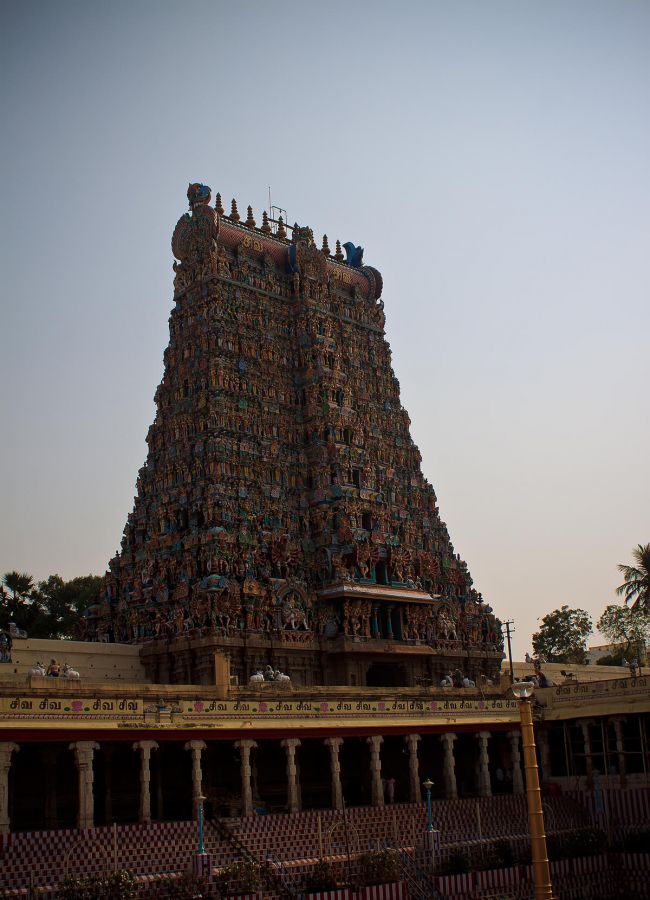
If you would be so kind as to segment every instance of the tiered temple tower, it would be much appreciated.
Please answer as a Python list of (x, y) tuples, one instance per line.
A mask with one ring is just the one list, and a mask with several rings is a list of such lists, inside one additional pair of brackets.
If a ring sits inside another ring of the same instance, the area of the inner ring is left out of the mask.
[(109, 564), (104, 600), (88, 612), (87, 629), (95, 639), (141, 642), (151, 676), (162, 682), (213, 682), (215, 653), (224, 652), (240, 681), (267, 665), (288, 671), (294, 683), (405, 686), (435, 680), (454, 668), (474, 678), (496, 674), (502, 657), (501, 625), (473, 588), (466, 564), (456, 555), (438, 511), (435, 493), (421, 473), (421, 456), (411, 437), (385, 337), (381, 274), (363, 263), (363, 250), (349, 243), (331, 255), (326, 236), (319, 250), (309, 228), (270, 222), (265, 212), (259, 229), (250, 210), (242, 223), (234, 200), (229, 217), (205, 185), (191, 184), (187, 192), (191, 210), (178, 221), (173, 238), (175, 290), (163, 379), (156, 393), (157, 415), (147, 437), (149, 453), (138, 478), (135, 504), (124, 531), (121, 550)]

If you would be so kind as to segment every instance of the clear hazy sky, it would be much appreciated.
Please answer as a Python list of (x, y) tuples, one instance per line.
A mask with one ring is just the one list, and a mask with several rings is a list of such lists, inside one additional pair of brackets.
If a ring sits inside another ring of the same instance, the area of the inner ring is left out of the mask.
[(633, 546), (650, 540), (649, 296), (650, 292), (650, 3), (613, 0), (366, 2), (128, 2), (3, 0), (1, 17), (2, 165), (2, 237), (0, 570), (26, 570), (38, 577), (100, 573), (119, 544), (141, 464), (167, 337), (172, 287), (170, 238), (190, 181), (202, 181), (260, 215), (269, 195), (302, 225), (365, 246), (365, 261), (383, 272), (388, 338), (425, 473), (434, 486), (455, 546), (498, 615), (516, 619), (516, 655), (524, 654), (538, 617), (566, 602), (600, 615), (620, 580), (615, 564), (629, 560)]

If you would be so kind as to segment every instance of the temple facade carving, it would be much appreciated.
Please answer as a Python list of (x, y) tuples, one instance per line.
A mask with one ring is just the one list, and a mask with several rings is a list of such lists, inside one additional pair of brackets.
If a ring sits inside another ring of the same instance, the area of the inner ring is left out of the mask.
[[(386, 336), (381, 274), (363, 263), (363, 250), (350, 242), (332, 256), (326, 239), (318, 249), (311, 229), (263, 219), (258, 229), (251, 214), (242, 223), (235, 202), (228, 217), (207, 186), (193, 183), (188, 190), (189, 209), (173, 231), (174, 297), (164, 374), (155, 396), (156, 416), (147, 436), (148, 454), (137, 480), (137, 492), (118, 553), (109, 563), (103, 595), (82, 623), (82, 636), (97, 640), (141, 643), (153, 678), (209, 680), (209, 666), (200, 660), (218, 647), (229, 654), (232, 672), (242, 680), (269, 663), (301, 683), (413, 685), (459, 668), (472, 678), (495, 676), (502, 657), (501, 624), (473, 586), (467, 565), (454, 550), (432, 487), (422, 474), (420, 453), (412, 440)], [(191, 647), (197, 673), (169, 658)], [(386, 665), (386, 643), (394, 653)]]

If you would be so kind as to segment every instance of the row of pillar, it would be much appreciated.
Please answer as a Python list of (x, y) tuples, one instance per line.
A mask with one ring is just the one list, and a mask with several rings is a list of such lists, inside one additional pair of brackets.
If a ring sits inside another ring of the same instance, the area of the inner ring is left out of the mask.
[[(626, 765), (623, 732), (623, 724), (624, 718), (620, 716), (609, 717), (609, 721), (613, 725), (614, 731), (616, 753), (618, 765), (618, 772), (622, 784), (625, 784), (626, 772)], [(593, 719), (584, 719), (579, 722), (583, 737), (585, 761), (586, 775), (589, 782), (594, 776), (593, 753), (591, 731), (591, 726), (596, 724)], [(541, 764), (544, 765), (543, 759)]]
[[(79, 829), (86, 829), (94, 826), (94, 799), (93, 784), (94, 780), (93, 763), (94, 751), (100, 749), (99, 744), (93, 741), (80, 741), (68, 745), (74, 754), (74, 759), (78, 774), (78, 805), (77, 824)], [(151, 822), (150, 764), (152, 751), (158, 750), (158, 743), (152, 740), (144, 740), (133, 743), (133, 749), (140, 752), (140, 776), (139, 821), (145, 823)], [(20, 748), (16, 743), (4, 742), (0, 744), (0, 834), (8, 834), (10, 829), (8, 787), (8, 778), (12, 760), (12, 754), (19, 752)], [(195, 740), (186, 743), (184, 748), (192, 753), (193, 808), (196, 811), (202, 788), (201, 752), (206, 746), (204, 741)]]
[[(93, 763), (94, 751), (101, 749), (95, 741), (79, 741), (68, 745), (73, 752), (78, 775), (78, 827), (83, 830), (94, 826)], [(150, 762), (152, 753), (160, 746), (153, 740), (142, 740), (133, 744), (133, 748), (140, 756), (139, 822), (151, 822)], [(286, 753), (287, 803), (289, 812), (299, 812), (301, 804), (296, 752), (302, 742), (297, 738), (288, 738), (280, 742)], [(258, 746), (254, 740), (248, 739), (234, 743), (240, 755), (242, 815), (252, 815), (253, 809), (251, 750)], [(9, 833), (8, 777), (13, 754), (20, 751), (16, 743), (0, 743), (0, 833)], [(370, 750), (371, 801), (374, 806), (384, 805), (381, 759), (382, 735), (371, 735), (366, 740)], [(328, 737), (324, 742), (330, 753), (331, 796), (333, 809), (343, 809), (343, 794), (339, 753), (344, 739), (340, 737)], [(458, 736), (452, 732), (439, 735), (443, 748), (443, 776), (445, 796), (454, 799), (458, 793), (453, 746)], [(418, 753), (419, 734), (407, 734), (404, 739), (408, 751), (409, 791), (411, 803), (421, 799)], [(195, 814), (202, 794), (202, 751), (207, 748), (204, 740), (191, 740), (183, 746), (192, 755), (192, 786), (193, 808)], [(488, 751), (489, 732), (482, 731), (477, 734), (479, 753), (478, 786), (480, 796), (491, 796)], [(520, 732), (512, 730), (509, 734), (513, 764), (513, 792), (523, 793), (519, 746)]]
[[(300, 808), (300, 795), (296, 762), (296, 750), (301, 744), (300, 739), (292, 738), (280, 742), (286, 751), (287, 795), (288, 812), (298, 812)], [(242, 815), (251, 815), (253, 811), (252, 772), (250, 757), (251, 750), (257, 747), (257, 743), (250, 739), (236, 742), (241, 757)], [(372, 735), (366, 739), (370, 752), (371, 796), (372, 805), (384, 806), (384, 793), (381, 768), (381, 746), (384, 738), (380, 735)], [(454, 733), (444, 733), (439, 736), (443, 746), (443, 776), (445, 796), (454, 800), (458, 795), (455, 765), (454, 744), (458, 736)], [(332, 807), (339, 810), (344, 806), (339, 753), (344, 738), (330, 737), (323, 741), (330, 751), (330, 770)], [(407, 734), (404, 739), (409, 753), (409, 793), (411, 802), (419, 802), (421, 795), (418, 750), (419, 734)], [(491, 796), (491, 782), (489, 770), (488, 742), (491, 732), (483, 731), (476, 735), (479, 745), (479, 763), (478, 784), (480, 796)], [(520, 731), (509, 731), (513, 769), (513, 793), (524, 793), (524, 787), (520, 761)]]
[[(92, 828), (94, 813), (93, 786), (93, 755), (100, 745), (92, 741), (79, 741), (68, 745), (73, 752), (78, 775), (78, 827)], [(133, 748), (140, 756), (139, 820), (145, 824), (151, 821), (150, 765), (152, 753), (159, 748), (155, 740), (142, 740), (133, 744)], [(12, 756), (20, 750), (19, 744), (0, 741), (0, 834), (8, 834), (10, 826), (8, 788)], [(301, 744), (299, 738), (288, 738), (280, 742), (286, 753), (287, 805), (290, 812), (297, 812), (302, 807), (296, 753)], [(249, 739), (234, 743), (240, 757), (242, 816), (253, 813), (253, 786), (251, 752), (258, 744)], [(454, 746), (458, 736), (452, 731), (438, 735), (443, 751), (442, 769), (444, 796), (453, 799), (458, 795)], [(330, 754), (331, 803), (333, 808), (342, 809), (344, 803), (339, 753), (344, 739), (340, 737), (328, 737), (323, 741)], [(371, 804), (379, 806), (384, 804), (381, 752), (382, 735), (371, 735), (366, 740), (370, 750)], [(478, 744), (477, 785), (479, 796), (490, 796), (489, 746), (490, 732), (481, 731), (474, 734)], [(420, 801), (421, 795), (418, 750), (421, 735), (409, 734), (403, 737), (408, 753), (409, 793), (412, 802)], [(202, 794), (202, 772), (201, 755), (207, 744), (202, 740), (190, 740), (183, 746), (192, 755), (192, 786), (193, 808), (196, 813), (199, 798)], [(513, 793), (520, 794), (524, 792), (521, 764), (520, 733), (518, 729), (509, 732)], [(615, 747), (621, 783), (625, 782), (626, 768), (623, 727), (623, 717), (609, 718), (614, 729)], [(585, 719), (578, 722), (582, 731), (587, 779), (594, 775), (591, 734), (592, 720)], [(551, 775), (549, 741), (545, 730), (539, 730), (537, 737), (542, 772), (546, 779)]]

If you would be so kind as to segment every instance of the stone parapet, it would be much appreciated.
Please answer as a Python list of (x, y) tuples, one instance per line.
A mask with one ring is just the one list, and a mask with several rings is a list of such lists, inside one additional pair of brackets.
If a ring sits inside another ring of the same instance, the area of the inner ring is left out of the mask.
[(140, 684), (148, 681), (140, 653), (141, 647), (129, 644), (52, 640), (28, 638), (14, 640), (11, 653), (12, 660), (10, 664), (0, 666), (0, 686), (7, 675), (27, 676), (30, 669), (40, 662), (47, 666), (52, 658), (56, 659), (61, 666), (66, 663), (79, 672), (83, 681), (102, 682), (115, 681)]
[[(455, 731), (457, 726), (516, 726), (519, 720), (517, 702), (505, 693), (483, 692), (479, 688), (455, 689), (326, 687), (256, 691), (249, 689), (231, 689), (225, 699), (219, 687), (192, 685), (95, 684), (48, 678), (32, 678), (30, 683), (0, 683), (0, 724), (10, 738), (12, 729), (40, 731), (55, 727), (71, 731), (130, 729), (168, 729), (253, 728), (261, 732), (294, 726), (317, 731), (351, 727), (380, 732), (403, 728), (415, 733), (430, 730)], [(535, 693), (536, 715), (543, 720), (582, 719), (590, 716), (648, 712), (650, 708), (650, 679), (644, 677), (541, 689)]]

